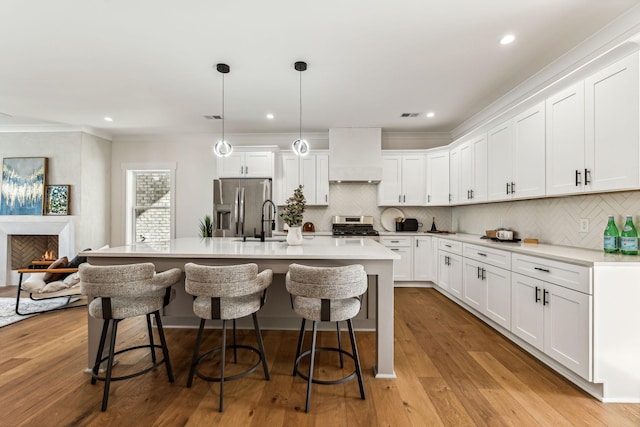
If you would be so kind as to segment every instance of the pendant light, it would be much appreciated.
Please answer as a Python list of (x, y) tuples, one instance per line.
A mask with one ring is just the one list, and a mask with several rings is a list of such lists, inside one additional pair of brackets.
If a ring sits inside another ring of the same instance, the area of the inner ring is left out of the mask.
[(309, 144), (306, 140), (302, 139), (302, 76), (302, 72), (307, 69), (307, 63), (305, 62), (299, 61), (294, 63), (294, 68), (299, 72), (300, 80), (300, 87), (299, 92), (300, 96), (299, 101), (299, 138), (292, 143), (292, 148), (296, 155), (301, 156), (305, 156), (309, 154), (310, 148)]
[(225, 115), (225, 111), (224, 104), (225, 106), (224, 85), (224, 75), (230, 72), (230, 68), (228, 64), (220, 63), (216, 65), (216, 70), (222, 74), (222, 138), (215, 144), (214, 148), (214, 152), (216, 156), (221, 157), (225, 157), (229, 156), (233, 152), (233, 148), (231, 144), (225, 140), (224, 135)]

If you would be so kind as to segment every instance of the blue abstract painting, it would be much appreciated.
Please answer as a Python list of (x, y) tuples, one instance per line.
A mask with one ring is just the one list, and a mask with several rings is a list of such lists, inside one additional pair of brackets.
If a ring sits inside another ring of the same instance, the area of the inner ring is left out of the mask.
[(42, 215), (46, 172), (47, 158), (4, 158), (2, 169), (2, 185), (0, 191), (0, 215)]

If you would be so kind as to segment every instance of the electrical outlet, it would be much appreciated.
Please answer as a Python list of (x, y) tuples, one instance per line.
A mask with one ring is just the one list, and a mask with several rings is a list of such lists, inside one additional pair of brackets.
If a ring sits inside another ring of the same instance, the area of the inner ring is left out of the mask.
[(585, 218), (581, 218), (580, 221), (580, 232), (588, 232), (589, 230), (589, 219)]

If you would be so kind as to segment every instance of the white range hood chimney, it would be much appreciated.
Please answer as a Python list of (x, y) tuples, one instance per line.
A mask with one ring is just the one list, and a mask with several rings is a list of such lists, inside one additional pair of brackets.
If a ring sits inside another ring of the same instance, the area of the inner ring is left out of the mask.
[(329, 180), (333, 182), (380, 182), (382, 174), (381, 128), (332, 128), (329, 132), (330, 163)]

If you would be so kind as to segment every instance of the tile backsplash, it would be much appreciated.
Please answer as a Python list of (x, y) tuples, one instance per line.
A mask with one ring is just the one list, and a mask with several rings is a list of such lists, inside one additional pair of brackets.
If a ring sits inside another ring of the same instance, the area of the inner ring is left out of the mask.
[[(636, 226), (640, 228), (640, 191), (621, 192), (549, 198), (530, 200), (490, 203), (455, 207), (412, 207), (394, 206), (402, 211), (405, 217), (417, 218), (424, 226), (419, 230), (429, 230), (434, 216), (437, 230), (450, 230), (473, 234), (484, 234), (485, 230), (503, 227), (517, 231), (520, 238), (536, 238), (542, 243), (588, 248), (598, 250), (602, 248), (602, 236), (609, 215), (613, 214), (620, 230), (626, 214), (633, 215)], [(333, 215), (370, 215), (374, 217), (374, 228), (381, 232), (385, 231), (380, 221), (381, 215), (387, 207), (377, 207), (377, 185), (360, 183), (330, 184), (330, 205), (326, 207), (308, 207), (304, 215), (304, 222), (313, 222), (317, 231), (330, 231)], [(580, 232), (580, 219), (588, 220), (589, 232)]]
[[(598, 250), (602, 248), (604, 231), (609, 215), (613, 215), (620, 230), (626, 214), (633, 215), (635, 224), (639, 226), (640, 216), (640, 191), (622, 192), (505, 202), (456, 207), (452, 209), (452, 221), (454, 230), (474, 234), (484, 234), (485, 230), (502, 226), (517, 231), (521, 238), (537, 238), (542, 243), (580, 247)], [(589, 224), (589, 232), (580, 232), (580, 219), (587, 219)]]

